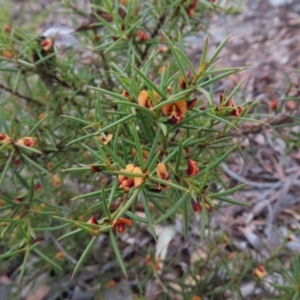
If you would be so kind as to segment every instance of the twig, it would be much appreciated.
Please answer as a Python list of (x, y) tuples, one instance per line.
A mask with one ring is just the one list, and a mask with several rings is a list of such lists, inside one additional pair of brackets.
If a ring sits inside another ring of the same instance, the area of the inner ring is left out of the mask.
[(103, 66), (104, 70), (106, 71), (108, 84), (110, 85), (110, 89), (112, 89), (114, 85), (114, 83), (111, 77), (111, 75), (109, 71), (109, 66), (106, 58), (104, 53), (102, 52), (101, 51), (100, 55), (102, 59), (104, 65)]
[(271, 126), (280, 125), (286, 123), (290, 123), (292, 120), (290, 116), (283, 114), (279, 114), (279, 115), (272, 117), (266, 118), (268, 119), (263, 120), (263, 123), (258, 124), (254, 125), (242, 125), (239, 131), (231, 131), (232, 136), (238, 136), (258, 133), (265, 129), (266, 127)]
[(1, 89), (12, 94), (21, 98), (29, 102), (31, 102), (40, 106), (43, 106), (43, 104), (32, 98), (21, 94), (1, 84), (0, 85), (0, 89)]
[[(286, 183), (285, 181), (279, 181), (272, 183), (262, 183), (258, 182), (250, 181), (243, 177), (230, 170), (228, 166), (224, 163), (221, 163), (221, 166), (224, 172), (232, 178), (242, 183), (245, 183), (249, 185), (250, 186), (261, 189), (271, 188), (276, 189), (283, 187)], [(292, 182), (292, 185), (300, 185), (300, 180), (296, 180)]]
[(52, 234), (49, 233), (49, 236), (54, 243), (55, 245), (64, 255), (72, 264), (77, 265), (77, 261), (71, 256), (67, 253), (58, 241), (54, 238)]

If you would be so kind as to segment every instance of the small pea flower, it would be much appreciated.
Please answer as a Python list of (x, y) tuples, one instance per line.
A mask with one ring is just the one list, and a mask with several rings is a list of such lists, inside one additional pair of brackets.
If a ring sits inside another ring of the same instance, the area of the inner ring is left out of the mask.
[(261, 279), (267, 276), (268, 273), (267, 272), (264, 266), (262, 265), (260, 265), (256, 268), (255, 268), (253, 272), (255, 276)]
[(276, 110), (278, 103), (279, 102), (275, 99), (273, 100), (271, 100), (269, 106), (270, 104), (270, 108), (273, 110)]
[(112, 134), (108, 134), (105, 136), (101, 136), (100, 135), (99, 140), (105, 144), (106, 145), (112, 140), (113, 136)]
[(11, 27), (7, 24), (5, 24), (4, 27), (5, 32), (9, 34), (11, 31)]
[(57, 174), (53, 173), (51, 174), (52, 180), (52, 185), (55, 187), (60, 187), (62, 185), (62, 181), (61, 179)]
[(0, 133), (0, 143), (3, 144), (11, 142), (11, 139), (8, 135), (4, 133)]
[(188, 78), (188, 83), (184, 80), (186, 79), (183, 77), (180, 79), (179, 84), (180, 88), (182, 89), (186, 89), (187, 85), (187, 84), (190, 84), (190, 82), (191, 82), (193, 78), (192, 79), (191, 73), (192, 72), (188, 71), (186, 73), (187, 80)]
[[(169, 173), (167, 172), (166, 165), (163, 163), (158, 163), (156, 170), (157, 172), (158, 177), (166, 181), (171, 182), (171, 180), (169, 178)], [(165, 185), (158, 183), (158, 190), (161, 190), (161, 188), (170, 189), (171, 187), (167, 185)]]
[(194, 16), (194, 12), (198, 3), (198, 0), (193, 0), (193, 1), (186, 9), (186, 11), (189, 17), (193, 17)]
[(91, 171), (93, 171), (95, 173), (101, 172), (101, 168), (100, 167), (95, 165), (91, 165), (90, 167)]
[(134, 178), (134, 173), (137, 173), (142, 174), (142, 170), (138, 167), (136, 167), (132, 164), (128, 164), (125, 169), (120, 170), (125, 172), (132, 173), (133, 173), (133, 175), (131, 176), (119, 175), (118, 178), (119, 186), (123, 188), (123, 189), (127, 191), (132, 187), (138, 187), (143, 181), (143, 177), (135, 177)]
[(43, 39), (40, 43), (41, 46), (44, 51), (48, 51), (52, 48), (53, 44), (53, 39), (49, 38), (45, 38), (47, 39)]
[[(98, 224), (98, 222), (95, 216), (93, 216), (86, 222), (89, 224)], [(92, 230), (96, 230), (99, 228), (91, 227)], [(97, 235), (93, 233), (92, 233), (92, 235)]]
[(185, 100), (181, 100), (170, 104), (165, 105), (162, 109), (163, 114), (167, 116), (169, 116), (169, 122), (172, 124), (177, 124), (181, 122), (182, 121), (187, 110), (187, 104)]
[(202, 211), (202, 207), (198, 199), (197, 200), (191, 199), (191, 204), (194, 211), (195, 212), (200, 212)]
[(42, 184), (38, 182), (38, 184), (37, 182), (34, 186), (34, 190), (37, 191), (41, 189), (42, 188)]
[(129, 93), (125, 90), (124, 89), (121, 95), (124, 97), (128, 98), (129, 97)]
[(166, 165), (163, 163), (158, 163), (156, 170), (157, 172), (158, 177), (165, 180), (168, 179), (169, 173), (167, 172)]
[(14, 58), (14, 56), (15, 56), (13, 52), (8, 50), (4, 50), (0, 52), (0, 55), (8, 59)]
[(169, 47), (165, 45), (161, 45), (161, 47), (160, 45), (158, 49), (159, 53), (165, 53), (169, 51)]
[(35, 143), (35, 140), (31, 137), (25, 137), (18, 139), (17, 142), (18, 145), (23, 146), (29, 147), (33, 147)]
[(112, 226), (113, 231), (116, 227), (118, 231), (121, 235), (122, 234), (125, 232), (125, 225), (131, 227), (132, 225), (132, 221), (129, 219), (123, 218), (119, 218), (115, 220), (114, 219)]
[(190, 159), (188, 159), (188, 169), (186, 171), (187, 175), (191, 176), (190, 177), (194, 176), (199, 173), (198, 163), (197, 162)]
[(191, 9), (195, 9), (197, 5), (197, 2), (199, 1), (195, 0), (189, 5), (190, 10)]
[[(141, 106), (145, 107), (149, 109), (152, 109), (153, 106), (151, 98), (147, 90), (141, 90), (138, 96), (138, 104)], [(159, 100), (159, 95), (154, 91), (153, 93), (155, 98), (158, 100)]]
[(137, 36), (141, 42), (143, 42), (147, 40), (148, 40), (148, 38), (147, 33), (143, 30), (139, 30), (137, 34)]
[(89, 224), (98, 224), (98, 222), (95, 216), (93, 216), (86, 222)]
[(153, 107), (152, 104), (152, 102), (147, 91), (146, 90), (142, 90), (139, 94), (138, 99), (138, 104), (144, 107), (149, 108), (149, 109)]

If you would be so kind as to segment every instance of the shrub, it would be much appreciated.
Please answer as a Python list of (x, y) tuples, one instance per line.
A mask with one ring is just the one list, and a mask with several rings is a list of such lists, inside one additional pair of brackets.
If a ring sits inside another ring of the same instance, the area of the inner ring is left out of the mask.
[[(60, 240), (67, 239), (71, 242), (65, 246), (68, 252), (74, 252), (78, 258), (73, 275), (78, 271), (100, 235), (107, 233), (124, 275), (127, 271), (118, 244), (118, 235), (141, 222), (147, 224), (154, 238), (156, 238), (155, 226), (167, 220), (172, 221), (177, 211), (183, 215), (184, 237), (188, 237), (189, 218), (195, 213), (201, 214), (201, 237), (204, 233), (208, 209), (226, 204), (245, 204), (229, 197), (243, 186), (228, 189), (219, 166), (237, 146), (230, 136), (230, 129), (239, 127), (247, 110), (246, 104), (236, 104), (234, 97), (240, 86), (229, 92), (216, 93), (215, 88), (220, 80), (244, 69), (242, 68), (218, 68), (218, 57), (229, 37), (213, 51), (209, 51), (209, 39), (203, 38), (201, 59), (197, 65), (189, 57), (189, 44), (185, 39), (206, 29), (204, 22), (209, 14), (224, 9), (212, 1), (165, 1), (93, 1), (91, 13), (73, 31), (63, 27), (54, 27), (42, 36), (7, 24), (1, 26), (0, 44), (1, 96), (0, 132), (1, 233), (3, 252), (0, 256), (3, 270), (21, 253), (23, 259), (19, 280), (24, 276), (30, 254), (39, 257), (47, 263), (48, 268), (62, 269), (55, 246), (48, 238), (50, 233)], [(77, 16), (86, 14), (66, 0), (67, 9)], [(143, 214), (137, 213), (137, 206), (142, 207)], [(70, 47), (56, 48), (56, 43)], [(75, 239), (77, 233), (81, 241)]]

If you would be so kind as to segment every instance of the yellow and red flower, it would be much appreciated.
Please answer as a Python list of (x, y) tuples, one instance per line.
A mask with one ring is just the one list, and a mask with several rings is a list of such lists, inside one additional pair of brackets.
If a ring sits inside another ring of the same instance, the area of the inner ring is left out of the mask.
[(132, 164), (128, 164), (125, 169), (120, 170), (129, 173), (133, 173), (132, 176), (119, 175), (118, 178), (120, 188), (121, 186), (124, 190), (128, 191), (131, 187), (138, 187), (143, 181), (143, 177), (137, 176), (135, 178), (134, 174), (143, 174), (141, 169), (138, 167), (136, 167)]
[(18, 145), (23, 146), (29, 147), (33, 147), (35, 143), (35, 140), (31, 137), (25, 137), (18, 139), (17, 142)]
[(121, 95), (124, 97), (128, 98), (129, 97), (129, 93), (125, 90), (124, 89)]
[(255, 268), (253, 272), (255, 276), (261, 279), (267, 276), (268, 273), (267, 272), (264, 266), (262, 265), (260, 265), (256, 268)]
[(52, 47), (54, 43), (52, 38), (47, 38), (43, 40), (40, 43), (41, 46), (44, 51), (49, 51)]
[[(151, 98), (148, 91), (146, 90), (141, 90), (138, 96), (138, 104), (141, 106), (145, 107), (149, 109), (152, 109), (153, 105)], [(159, 100), (159, 96), (154, 90), (153, 94), (156, 99)]]
[(172, 124), (177, 124), (181, 122), (182, 121), (187, 110), (187, 104), (185, 100), (181, 100), (170, 104), (165, 105), (162, 109), (162, 111), (165, 116), (169, 116), (169, 122)]
[(198, 0), (193, 0), (190, 5), (186, 8), (186, 11), (189, 17), (193, 17), (194, 16), (194, 12), (197, 6), (198, 2)]
[(149, 108), (149, 109), (153, 107), (152, 104), (152, 102), (147, 91), (145, 90), (141, 90), (143, 91), (140, 91), (138, 98), (138, 104), (144, 107)]
[[(89, 224), (98, 224), (98, 222), (95, 216), (93, 216), (86, 222)], [(92, 230), (96, 230), (99, 228), (95, 227), (91, 227)], [(92, 233), (92, 235), (97, 235), (93, 233)]]
[(7, 143), (11, 142), (11, 138), (6, 134), (4, 133), (0, 133), (0, 143), (4, 144)]
[(106, 145), (112, 140), (113, 136), (112, 134), (107, 134), (105, 137), (104, 135), (99, 137), (99, 140), (105, 144)]
[[(169, 173), (167, 172), (166, 165), (163, 163), (158, 163), (157, 168), (156, 167), (157, 174), (159, 178), (169, 182), (171, 182), (171, 180), (169, 178)], [(161, 190), (161, 188), (170, 189), (170, 186), (166, 185), (165, 185), (158, 183), (158, 187), (157, 185), (158, 190)]]
[(148, 40), (148, 38), (147, 33), (143, 30), (139, 30), (137, 34), (137, 36), (141, 42), (143, 42), (147, 40)]
[(190, 159), (188, 159), (188, 169), (186, 171), (187, 175), (192, 176), (190, 177), (194, 176), (199, 173), (198, 162), (194, 161)]
[(96, 173), (101, 172), (102, 169), (98, 166), (96, 165), (91, 165), (90, 168), (92, 171)]
[(122, 234), (125, 232), (125, 225), (131, 227), (132, 225), (132, 221), (129, 219), (123, 218), (119, 218), (115, 220), (114, 219), (112, 226), (113, 231), (116, 227), (117, 228), (119, 233)]
[(86, 222), (89, 224), (98, 224), (97, 220), (95, 216), (93, 216)]

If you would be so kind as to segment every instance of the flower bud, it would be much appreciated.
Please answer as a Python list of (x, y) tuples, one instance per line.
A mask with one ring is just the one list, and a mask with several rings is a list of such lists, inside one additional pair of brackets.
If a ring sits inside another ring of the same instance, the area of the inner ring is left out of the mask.
[(31, 137), (25, 137), (21, 138), (17, 140), (17, 144), (21, 146), (32, 147), (34, 146), (35, 142), (33, 138)]
[(0, 143), (3, 144), (8, 143), (12, 140), (11, 139), (8, 135), (4, 133), (0, 133)]
[(188, 8), (194, 10), (196, 8), (198, 0), (194, 0), (189, 6)]
[(98, 222), (95, 216), (93, 216), (86, 222), (89, 224), (98, 224)]
[(195, 98), (189, 101), (187, 101), (187, 108), (190, 109), (194, 108), (196, 106), (197, 102), (197, 98)]
[(149, 39), (148, 38), (148, 37), (145, 31), (143, 30), (139, 30), (137, 34), (137, 36), (141, 42), (143, 42)]
[(45, 38), (47, 39), (42, 40), (40, 43), (41, 46), (44, 51), (49, 51), (53, 46), (53, 39), (49, 38)]
[(125, 231), (125, 225), (122, 223), (121, 223), (117, 225), (118, 232), (121, 234), (123, 234)]
[(14, 58), (14, 53), (12, 51), (6, 50), (4, 50), (0, 52), (2, 56), (8, 59)]
[[(186, 82), (184, 77), (182, 77), (179, 82), (179, 85), (181, 89), (186, 89), (187, 83), (188, 82)], [(190, 71), (187, 71), (186, 74), (186, 76), (190, 83), (191, 78), (191, 74)]]
[(128, 96), (129, 98), (129, 93), (125, 90), (124, 89), (121, 95), (122, 95), (122, 96), (127, 98)]
[(200, 212), (202, 211), (202, 207), (200, 203), (199, 204), (198, 200), (191, 199), (191, 204), (194, 211), (195, 212)]
[(5, 24), (4, 27), (4, 29), (6, 33), (10, 33), (11, 31), (11, 27), (7, 24)]
[(96, 172), (101, 172), (101, 168), (100, 167), (95, 165), (91, 165), (90, 168), (93, 172), (98, 173)]
[(190, 177), (194, 176), (199, 173), (198, 163), (197, 162), (190, 159), (188, 159), (188, 168), (186, 172)]
[(42, 184), (40, 183), (36, 183), (34, 186), (34, 190), (37, 191), (42, 188)]
[(257, 268), (255, 268), (253, 272), (255, 276), (261, 279), (265, 277), (268, 274), (264, 266), (263, 265), (259, 265)]

